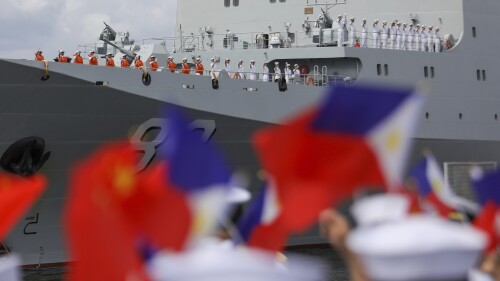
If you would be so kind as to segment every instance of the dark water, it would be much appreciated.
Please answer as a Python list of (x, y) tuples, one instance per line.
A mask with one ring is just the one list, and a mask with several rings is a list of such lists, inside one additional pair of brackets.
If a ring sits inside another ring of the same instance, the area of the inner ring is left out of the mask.
[[(315, 257), (325, 261), (327, 275), (325, 281), (348, 281), (348, 275), (343, 262), (339, 255), (332, 249), (326, 248), (316, 248), (314, 249), (296, 249), (287, 251), (286, 253), (290, 253)], [(23, 272), (25, 281), (62, 281), (64, 273), (67, 268), (65, 267), (54, 267), (52, 268), (30, 269), (25, 269)]]

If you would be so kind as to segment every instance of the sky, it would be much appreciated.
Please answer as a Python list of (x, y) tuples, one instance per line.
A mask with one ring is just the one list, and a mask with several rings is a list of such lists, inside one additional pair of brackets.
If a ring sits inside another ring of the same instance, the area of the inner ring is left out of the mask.
[(103, 21), (107, 22), (115, 31), (129, 31), (131, 39), (137, 40), (156, 37), (174, 36), (175, 30), (176, 8), (176, 0), (143, 0), (139, 1), (125, 0), (2, 0), (2, 9), (0, 9), (0, 58), (10, 58), (33, 59), (37, 49), (41, 49), (46, 59), (55, 58), (59, 49), (63, 49), (69, 54), (73, 54), (78, 48), (79, 44), (95, 43), (104, 27)]

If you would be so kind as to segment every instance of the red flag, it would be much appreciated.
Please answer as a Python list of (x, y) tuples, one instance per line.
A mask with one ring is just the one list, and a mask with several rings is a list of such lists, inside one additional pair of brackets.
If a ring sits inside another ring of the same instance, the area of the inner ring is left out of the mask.
[(72, 257), (77, 263), (74, 269), (69, 272), (68, 279), (72, 281), (95, 280), (149, 280), (143, 265), (143, 259), (139, 243), (146, 240), (150, 246), (175, 250), (180, 250), (184, 245), (190, 223), (187, 204), (183, 197), (173, 189), (165, 185), (165, 166), (158, 166), (142, 174), (135, 174), (136, 154), (130, 145), (121, 144), (104, 147), (76, 168), (72, 176), (70, 194), (65, 218)]
[(270, 249), (266, 237), (275, 231), (279, 237), (284, 232), (288, 234), (293, 232), (297, 233), (305, 230), (316, 221), (321, 211), (349, 197), (360, 187), (371, 188), (384, 188), (386, 184), (375, 156), (372, 151), (362, 139), (346, 135), (339, 135), (333, 136), (327, 133), (312, 132), (307, 126), (315, 113), (308, 113), (293, 121), (286, 126), (273, 127), (259, 131), (255, 136), (254, 141), (263, 166), (267, 172), (271, 175), (277, 189), (280, 212), (275, 224), (262, 231), (268, 235), (255, 235), (263, 239), (253, 238), (250, 244), (259, 247), (271, 250), (277, 250), (275, 245)]
[(486, 204), (478, 215), (475, 219), (473, 223), (474, 227), (484, 232), (484, 234), (488, 237), (489, 241), (485, 251), (489, 253), (495, 251), (499, 241), (498, 236), (495, 229), (496, 223), (496, 215), (497, 209), (494, 202), (491, 201)]
[(45, 189), (46, 185), (46, 180), (44, 176), (40, 175), (35, 175), (28, 178), (24, 178), (17, 176), (4, 174), (0, 174), (0, 241), (3, 241), (10, 230), (15, 224), (19, 217), (29, 208)]

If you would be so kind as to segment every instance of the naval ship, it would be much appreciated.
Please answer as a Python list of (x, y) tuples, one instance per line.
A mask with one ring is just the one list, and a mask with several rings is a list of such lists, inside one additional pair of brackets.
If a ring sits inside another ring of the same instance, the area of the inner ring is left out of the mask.
[[(347, 86), (365, 81), (389, 84), (413, 84), (424, 80), (433, 87), (420, 119), (420, 126), (414, 136), (415, 146), (410, 162), (415, 162), (423, 148), (429, 148), (442, 163), (448, 180), (460, 195), (469, 196), (467, 167), (476, 164), (494, 168), (500, 160), (500, 95), (493, 85), (500, 76), (498, 72), (500, 41), (495, 34), (500, 22), (500, 2), (496, 0), (416, 0), (263, 0), (255, 1), (223, 0), (179, 0), (177, 4), (176, 36), (155, 41), (132, 41), (127, 33), (113, 31), (112, 26), (106, 26), (97, 44), (82, 47), (84, 54), (94, 50), (101, 55), (111, 52), (115, 54), (116, 65), (124, 54), (130, 62), (138, 54), (145, 60), (154, 55), (162, 67), (169, 55), (177, 63), (187, 58), (192, 67), (192, 58), (201, 58), (206, 70), (204, 75), (184, 74), (177, 71), (94, 66), (32, 60), (0, 59), (0, 114), (0, 150), (3, 168), (19, 174), (42, 173), (50, 179), (47, 191), (18, 224), (3, 245), (3, 250), (19, 253), (26, 265), (45, 265), (68, 261), (61, 220), (68, 184), (68, 176), (74, 164), (105, 142), (127, 138), (137, 145), (143, 157), (137, 169), (146, 169), (167, 136), (168, 129), (161, 120), (162, 109), (168, 104), (180, 105), (193, 119), (192, 128), (201, 130), (205, 139), (220, 145), (233, 169), (247, 176), (249, 188), (255, 191), (263, 182), (258, 176), (259, 166), (250, 141), (252, 133), (257, 129), (270, 124), (278, 124), (290, 116), (320, 101), (327, 85), (340, 84)], [(380, 47), (373, 35), (373, 21), (382, 21), (440, 27), (440, 41), (432, 46), (433, 50), (411, 47), (397, 48), (392, 41)], [(269, 81), (274, 78), (273, 67), (277, 61), (283, 71), (285, 64), (300, 65), (301, 74), (289, 78), (289, 83)], [(363, 39), (361, 21), (366, 18), (368, 29), (367, 44), (360, 48), (351, 45), (348, 23), (351, 17), (355, 17), (356, 39)], [(322, 243), (317, 230), (313, 229), (308, 233), (291, 238), (289, 245)], [(240, 79), (232, 79), (238, 60), (244, 60), (245, 71)], [(251, 81), (248, 64), (255, 60), (257, 79)], [(231, 59), (232, 71), (223, 71), (222, 60)], [(266, 61), (271, 73), (267, 82), (261, 68)], [(209, 58), (214, 58), (215, 66), (211, 69)]]

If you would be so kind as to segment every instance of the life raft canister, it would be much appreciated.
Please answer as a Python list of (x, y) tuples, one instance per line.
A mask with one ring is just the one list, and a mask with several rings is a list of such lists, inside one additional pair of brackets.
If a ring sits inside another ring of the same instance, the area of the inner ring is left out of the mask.
[(43, 138), (35, 136), (31, 136), (19, 140), (10, 145), (3, 154), (0, 160), (0, 165), (5, 171), (24, 176), (30, 176), (35, 174), (40, 169), (50, 156), (50, 152), (45, 152), (45, 142)]

